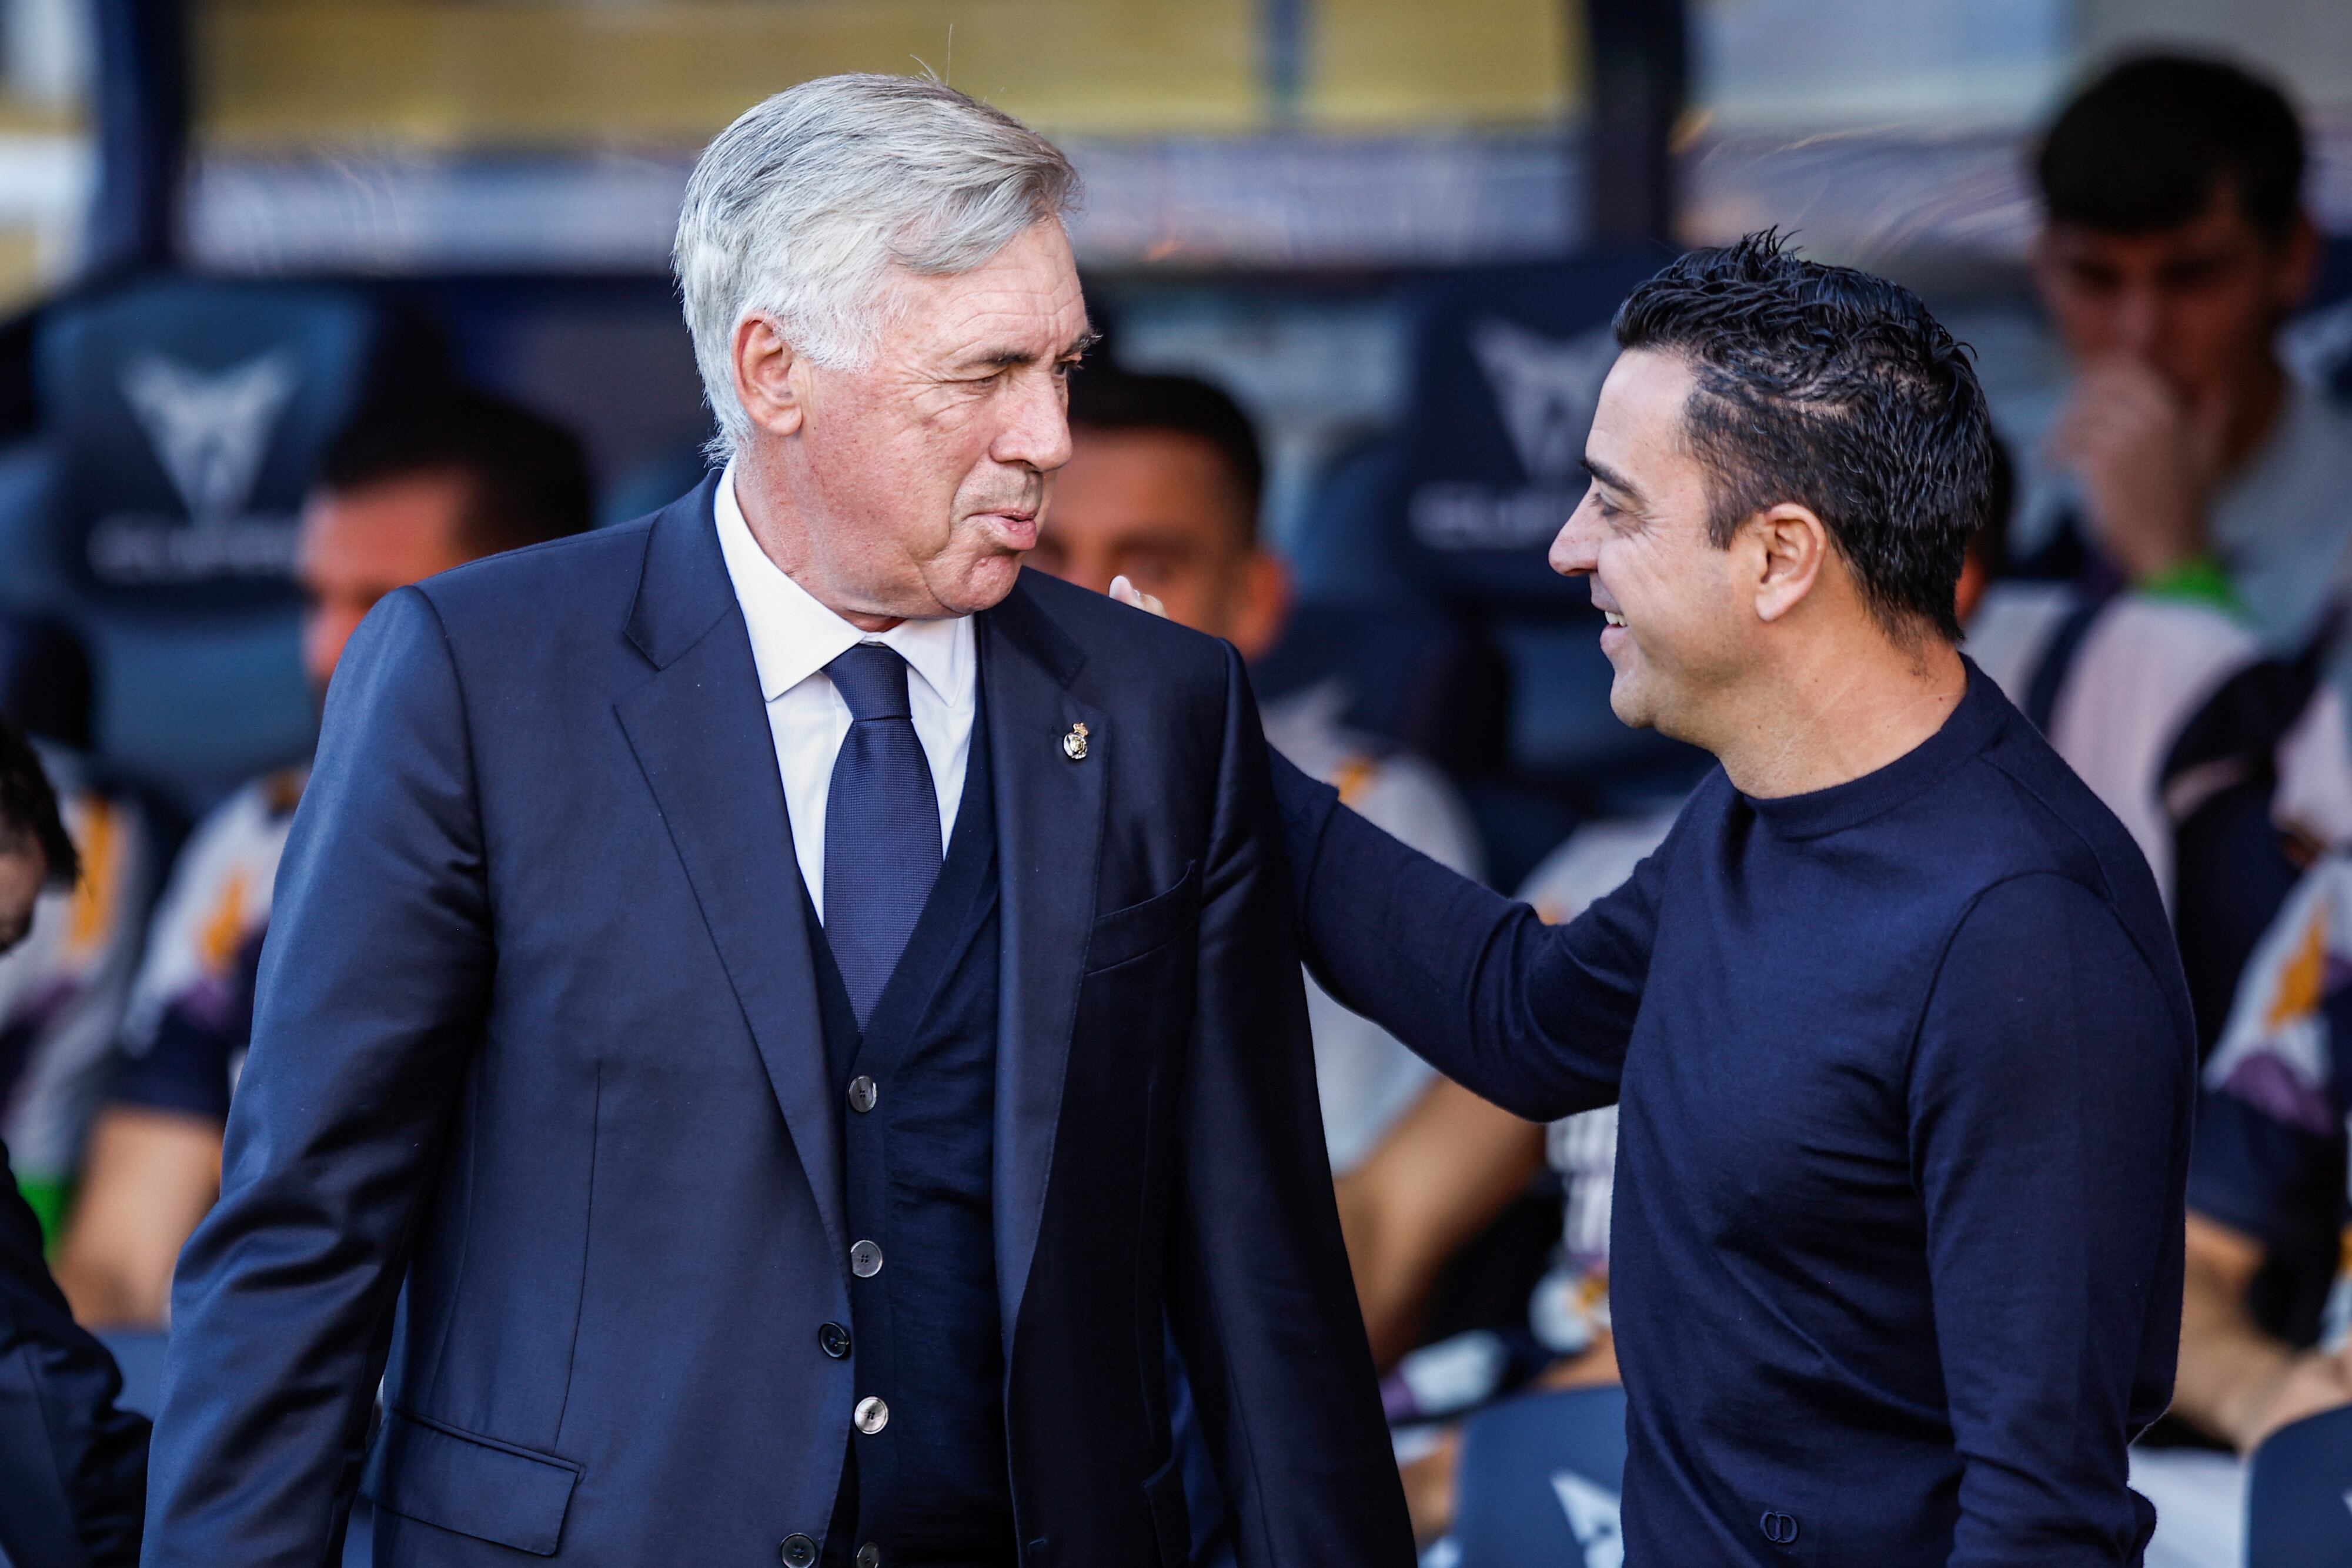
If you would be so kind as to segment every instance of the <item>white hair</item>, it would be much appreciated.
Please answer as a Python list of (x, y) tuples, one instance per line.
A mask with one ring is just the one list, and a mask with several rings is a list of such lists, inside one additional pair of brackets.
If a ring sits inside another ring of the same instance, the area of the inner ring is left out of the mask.
[(848, 73), (811, 80), (774, 95), (745, 112), (707, 146), (688, 183), (672, 256), (706, 396), (719, 424), (713, 455), (730, 456), (751, 425), (735, 389), (732, 343), (738, 325), (754, 313), (772, 316), (795, 351), (830, 368), (864, 364), (895, 300), (884, 274), (893, 263), (919, 275), (947, 275), (977, 268), (1040, 221), (1061, 222), (1077, 202), (1078, 176), (1060, 150), (1014, 119), (931, 79)]

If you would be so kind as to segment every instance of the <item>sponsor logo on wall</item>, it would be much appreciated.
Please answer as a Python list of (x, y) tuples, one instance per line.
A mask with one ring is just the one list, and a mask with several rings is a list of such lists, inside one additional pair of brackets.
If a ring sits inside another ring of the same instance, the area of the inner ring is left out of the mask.
[(184, 516), (119, 510), (98, 518), (87, 538), (88, 565), (100, 582), (120, 586), (154, 586), (227, 577), (285, 578), (292, 572), (296, 518), (249, 512), (248, 506), (266, 455), (301, 379), (293, 353), (278, 349), (220, 371), (202, 371), (154, 353), (133, 360), (121, 373), (120, 389), (185, 510)]

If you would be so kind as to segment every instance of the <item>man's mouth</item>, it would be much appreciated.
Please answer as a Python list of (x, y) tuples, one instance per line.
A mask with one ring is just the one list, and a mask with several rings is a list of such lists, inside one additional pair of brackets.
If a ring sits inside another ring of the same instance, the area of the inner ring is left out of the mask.
[(1623, 627), (1626, 623), (1625, 618), (1622, 613), (1612, 611), (1603, 610), (1605, 624), (1613, 627)]

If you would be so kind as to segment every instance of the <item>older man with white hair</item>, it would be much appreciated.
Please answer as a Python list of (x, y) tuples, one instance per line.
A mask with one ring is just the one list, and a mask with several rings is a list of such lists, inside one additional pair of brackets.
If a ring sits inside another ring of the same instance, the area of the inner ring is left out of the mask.
[(849, 76), (807, 83), (757, 106), (709, 146), (688, 190), (676, 260), (726, 468), (645, 521), (459, 569), (384, 600), (344, 654), (284, 862), (217, 1206), (183, 1255), (149, 1518), (150, 1564), (331, 1563), (355, 1489), (374, 1500), (376, 1563), (1076, 1567), (1184, 1563), (1192, 1543), (1165, 1347), (1181, 1354), (1242, 1564), (1404, 1564), (1410, 1543), (1332, 1204), (1263, 738), (1232, 649), (1020, 569), (1068, 447), (1063, 379), (1089, 336), (1063, 223), (1076, 181), (1057, 150), (1010, 119), (931, 81)]

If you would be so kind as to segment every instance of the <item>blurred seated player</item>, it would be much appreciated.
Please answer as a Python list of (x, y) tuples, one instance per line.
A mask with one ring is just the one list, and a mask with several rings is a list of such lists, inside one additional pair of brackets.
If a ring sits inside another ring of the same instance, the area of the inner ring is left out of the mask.
[(2046, 571), (2094, 567), (2091, 577), (2220, 604), (2242, 615), (2272, 651), (2291, 651), (2315, 632), (2340, 589), (2352, 536), (2352, 416), (2291, 376), (2275, 350), (2277, 331), (2315, 280), (2320, 243), (2304, 207), (2305, 139), (2294, 110), (2277, 88), (2230, 64), (2186, 57), (2146, 56), (2116, 66), (2073, 99), (2046, 133), (2035, 165), (2047, 214), (2032, 259), (2037, 287), (2074, 371), (2072, 384), (2038, 454), (2015, 544)]
[[(1056, 577), (1104, 592), (1121, 575), (1160, 601), (1171, 619), (1231, 642), (1246, 660), (1256, 661), (1276, 644), (1288, 613), (1290, 591), (1285, 568), (1257, 538), (1264, 473), (1259, 445), (1245, 414), (1223, 391), (1187, 376), (1129, 374), (1106, 367), (1084, 371), (1070, 382), (1073, 457), (1055, 476), (1045, 523), (1029, 561)], [(1477, 850), (1466, 812), (1434, 767), (1339, 726), (1341, 693), (1320, 686), (1265, 704), (1261, 714), (1268, 741), (1303, 770), (1336, 785), (1348, 804), (1407, 843), (1457, 870), (1476, 875)], [(1344, 1009), (1309, 980), (1307, 990), (1318, 1086), (1331, 1166), (1343, 1173), (1357, 1164), (1435, 1078), (1433, 1071), (1384, 1032)]]
[[(2034, 454), (2015, 550), (2028, 574), (2070, 579), (2088, 601), (2127, 584), (2144, 594), (2208, 603), (2241, 619), (2266, 653), (2286, 659), (2317, 647), (2344, 596), (2352, 540), (2352, 413), (2288, 372), (2275, 346), (2279, 329), (2313, 284), (2321, 247), (2302, 200), (2306, 143), (2294, 107), (2276, 87), (2232, 65), (2188, 56), (2147, 55), (2116, 65), (2075, 97), (2048, 130), (2035, 163), (2046, 219), (2032, 253), (2036, 285), (2074, 373)], [(2208, 770), (2173, 802), (2178, 831), (2168, 881), (2202, 1047), (2217, 1039), (2247, 956), (2294, 881), (2294, 844), (2280, 841), (2266, 763), (2256, 777), (2219, 783), (2228, 770)], [(2333, 734), (2304, 748), (2304, 769), (2336, 793), (2352, 760), (2337, 697)], [(2264, 700), (2241, 706), (2230, 723), (2285, 727), (2301, 706)], [(2242, 754), (2270, 754), (2285, 737), (2246, 732), (2237, 738)]]
[(90, 763), (91, 681), (87, 656), (78, 638), (61, 623), (30, 617), (0, 616), (0, 715), (28, 737), (59, 802), (65, 829), (79, 853), (80, 877), (56, 879), (44, 893), (29, 936), (0, 956), (0, 1139), (11, 1149), (17, 1185), (51, 1237), (55, 1237), (88, 1125), (100, 1094), (140, 952), (155, 875), (155, 837), (145, 811), (131, 796), (100, 784)]
[[(148, 1422), (116, 1406), (121, 1378), (109, 1354), (74, 1322), (44, 1262), (41, 1224), (8, 1178), (8, 1148), (0, 1142), (0, 1560), (25, 1568), (131, 1568), (140, 1553)], [(59, 914), (49, 894), (75, 884), (79, 861), (43, 762), (6, 719), (0, 719), (0, 955), (10, 955)]]
[(2247, 1453), (2281, 1425), (2352, 1401), (2352, 1168), (2346, 1155), (2352, 1128), (2352, 856), (2323, 858), (2300, 883), (2254, 953), (2221, 1043), (2208, 1063), (2191, 1158), (2181, 1351), (2173, 1414)]
[[(217, 1195), (225, 1118), (250, 1033), (255, 978), (278, 861), (307, 772), (298, 767), (251, 780), (201, 823), (182, 855), (155, 915), (124, 1030), (119, 1074), (93, 1126), (80, 1192), (57, 1260), (59, 1280), (82, 1321), (100, 1324), (154, 1324), (163, 1321), (177, 1253)], [(454, 389), (363, 413), (329, 451), (300, 521), (297, 569), (308, 599), (302, 644), (307, 674), (321, 696), (349, 636), (378, 599), (400, 587), (487, 555), (585, 530), (593, 517), (592, 486), (576, 440), (535, 414), (480, 392)]]

